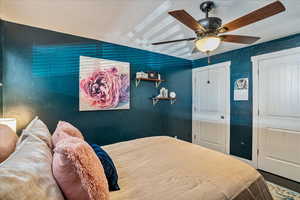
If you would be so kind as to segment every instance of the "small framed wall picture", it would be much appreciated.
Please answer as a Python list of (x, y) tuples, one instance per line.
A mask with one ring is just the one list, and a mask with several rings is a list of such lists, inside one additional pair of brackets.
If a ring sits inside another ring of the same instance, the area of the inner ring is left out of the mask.
[(234, 101), (248, 101), (249, 84), (249, 79), (247, 78), (241, 78), (237, 79), (234, 83)]

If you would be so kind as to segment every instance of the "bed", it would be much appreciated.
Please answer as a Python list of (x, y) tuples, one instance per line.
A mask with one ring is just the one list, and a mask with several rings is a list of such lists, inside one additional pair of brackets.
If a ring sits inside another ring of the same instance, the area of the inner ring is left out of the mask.
[(196, 145), (169, 137), (151, 137), (113, 144), (103, 147), (111, 156), (114, 161), (119, 173), (119, 182), (121, 190), (111, 193), (110, 199), (113, 200), (273, 200), (263, 178), (255, 169), (244, 163), (227, 155)]

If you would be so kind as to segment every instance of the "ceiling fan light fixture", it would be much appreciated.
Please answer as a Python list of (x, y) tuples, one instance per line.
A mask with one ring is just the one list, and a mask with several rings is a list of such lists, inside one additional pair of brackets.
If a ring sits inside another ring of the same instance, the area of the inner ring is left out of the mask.
[(196, 40), (195, 45), (198, 50), (205, 53), (208, 52), (214, 51), (214, 50), (218, 48), (221, 42), (221, 39), (219, 37), (215, 36), (209, 36)]

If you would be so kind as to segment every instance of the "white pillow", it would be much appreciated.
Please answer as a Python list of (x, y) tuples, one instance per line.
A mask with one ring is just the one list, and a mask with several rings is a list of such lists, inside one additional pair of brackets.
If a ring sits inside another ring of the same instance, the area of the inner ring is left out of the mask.
[(23, 130), (18, 142), (17, 147), (23, 141), (30, 135), (34, 135), (36, 136), (45, 142), (46, 142), (49, 147), (52, 148), (51, 134), (50, 133), (47, 126), (37, 117), (35, 117), (27, 126), (24, 130)]
[(42, 140), (33, 134), (30, 134), (21, 142), (14, 153), (10, 155), (10, 157), (2, 163), (0, 165), (0, 199), (7, 200), (65, 200), (53, 176), (51, 167), (52, 159), (52, 152), (48, 145)]

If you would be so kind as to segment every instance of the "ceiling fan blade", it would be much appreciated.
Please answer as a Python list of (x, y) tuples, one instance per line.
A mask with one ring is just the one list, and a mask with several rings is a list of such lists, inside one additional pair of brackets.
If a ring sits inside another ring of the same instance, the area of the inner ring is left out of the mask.
[(255, 42), (261, 38), (259, 37), (246, 36), (240, 35), (220, 35), (222, 36), (218, 36), (223, 40), (221, 41), (234, 43), (247, 44), (251, 44)]
[(204, 27), (199, 24), (195, 18), (194, 18), (184, 10), (177, 10), (173, 11), (170, 11), (169, 14), (191, 29), (196, 32), (204, 32), (206, 31)]
[(286, 10), (283, 4), (279, 1), (275, 1), (275, 2), (263, 7), (248, 14), (228, 23), (224, 25), (219, 29), (221, 33), (223, 33), (237, 29), (248, 25), (264, 19), (270, 17)]
[(189, 41), (197, 39), (194, 37), (192, 38), (181, 39), (177, 40), (167, 41), (160, 42), (152, 43), (152, 45), (158, 45), (170, 43), (178, 42), (185, 41)]

